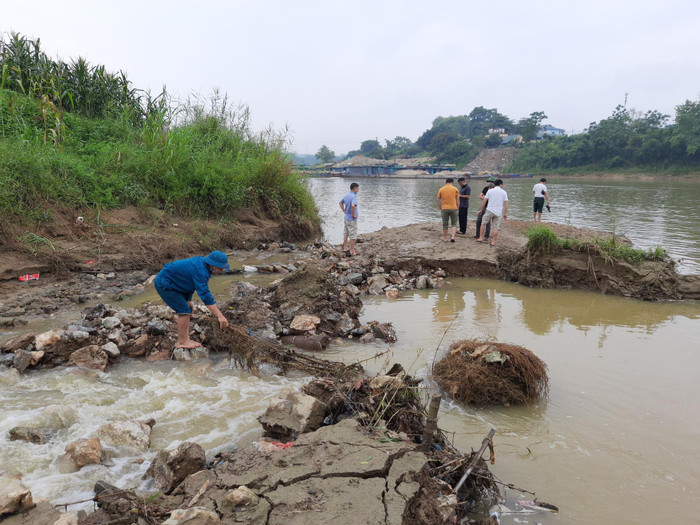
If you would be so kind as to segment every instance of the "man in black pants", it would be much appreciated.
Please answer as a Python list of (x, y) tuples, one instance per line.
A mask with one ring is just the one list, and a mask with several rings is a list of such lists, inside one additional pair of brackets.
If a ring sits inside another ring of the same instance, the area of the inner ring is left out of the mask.
[[(478, 197), (483, 201), (488, 190), (495, 186), (495, 178), (490, 176), (487, 180), (488, 184), (482, 191), (482, 192)], [(476, 233), (475, 238), (479, 238), (480, 231), (481, 227), (483, 212), (477, 213), (476, 226)], [(488, 239), (490, 235), (490, 222), (486, 227), (484, 239)], [(484, 206), (480, 208), (485, 211), (487, 203), (484, 203)]]
[(471, 190), (465, 178), (461, 176), (458, 181), (460, 187), (459, 192), (459, 230), (457, 233), (464, 235), (467, 229), (467, 221), (469, 205), (469, 201)]

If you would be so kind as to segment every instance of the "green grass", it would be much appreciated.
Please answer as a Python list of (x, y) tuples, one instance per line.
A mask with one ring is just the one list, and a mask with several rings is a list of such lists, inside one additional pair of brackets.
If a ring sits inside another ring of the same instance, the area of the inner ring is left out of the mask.
[[(201, 218), (234, 218), (241, 209), (259, 210), (272, 217), (291, 215), (318, 223), (317, 210), (304, 181), (295, 174), (283, 150), (284, 136), (270, 131), (260, 134), (252, 133), (246, 108), (229, 109), (225, 99), (215, 97), (207, 109), (194, 101), (177, 108), (179, 120), (173, 125), (163, 113), (154, 115), (136, 127), (128, 110), (107, 117), (89, 118), (78, 114), (42, 109), (42, 102), (9, 90), (0, 90), (0, 216), (40, 217), (56, 205), (74, 208), (112, 208), (130, 206), (153, 206), (173, 213)], [(50, 133), (46, 121), (55, 127), (56, 118), (60, 123), (58, 133)]]
[(637, 266), (646, 261), (663, 261), (668, 260), (668, 255), (665, 249), (658, 246), (652, 249), (645, 250), (632, 248), (622, 243), (614, 236), (602, 239), (597, 237), (590, 241), (586, 241), (570, 238), (563, 239), (557, 236), (555, 232), (546, 226), (537, 225), (528, 229), (526, 233), (528, 240), (526, 248), (532, 252), (548, 254), (560, 252), (564, 250), (586, 252), (600, 255), (610, 262), (621, 260)]
[(47, 220), (53, 207), (102, 209), (130, 206), (153, 206), (173, 213), (200, 218), (232, 220), (241, 209), (258, 210), (273, 218), (306, 219), (319, 226), (317, 209), (304, 181), (295, 174), (284, 150), (287, 134), (269, 129), (261, 133), (252, 132), (248, 107), (230, 107), (225, 97), (215, 92), (209, 100), (192, 99), (174, 106), (165, 91), (156, 97), (133, 87), (123, 72), (110, 73), (101, 65), (92, 65), (81, 57), (67, 62), (52, 59), (41, 51), (40, 42), (15, 33), (0, 34), (0, 218)]

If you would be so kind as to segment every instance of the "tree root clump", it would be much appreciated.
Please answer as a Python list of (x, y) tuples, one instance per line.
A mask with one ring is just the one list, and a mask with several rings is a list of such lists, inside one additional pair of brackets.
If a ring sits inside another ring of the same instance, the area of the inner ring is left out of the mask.
[(474, 340), (464, 340), (453, 343), (447, 356), (437, 363), (433, 371), (433, 376), (440, 387), (451, 395), (456, 401), (467, 404), (482, 406), (503, 404), (505, 405), (535, 403), (547, 399), (549, 387), (546, 364), (533, 353), (523, 347), (502, 343), (492, 343)]

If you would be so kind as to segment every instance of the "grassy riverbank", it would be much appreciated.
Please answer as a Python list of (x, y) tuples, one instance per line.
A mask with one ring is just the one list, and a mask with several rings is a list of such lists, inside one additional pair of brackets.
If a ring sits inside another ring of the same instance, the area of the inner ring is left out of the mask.
[(0, 41), (0, 218), (16, 222), (50, 221), (53, 212), (64, 209), (85, 211), (133, 206), (155, 208), (184, 217), (230, 221), (244, 209), (268, 218), (307, 221), (317, 228), (319, 223), (315, 205), (303, 182), (293, 171), (284, 151), (286, 134), (269, 129), (258, 133), (252, 130), (247, 106), (230, 108), (225, 97), (217, 94), (205, 101), (191, 100), (181, 104), (172, 103), (165, 92), (158, 96), (133, 88), (123, 73), (112, 74), (79, 58), (68, 63), (53, 60), (40, 51), (39, 42), (14, 34)]
[(255, 135), (251, 130), (247, 110), (232, 111), (220, 100), (212, 111), (193, 104), (178, 108), (181, 124), (169, 126), (160, 118), (152, 118), (136, 127), (127, 111), (100, 118), (92, 118), (42, 107), (41, 101), (7, 90), (0, 90), (0, 216), (45, 220), (52, 207), (83, 208), (120, 208), (128, 206), (151, 206), (170, 212), (201, 218), (232, 218), (242, 209), (259, 210), (272, 217), (289, 214), (317, 222), (315, 206), (303, 183), (293, 172), (281, 148), (282, 138), (272, 133)]

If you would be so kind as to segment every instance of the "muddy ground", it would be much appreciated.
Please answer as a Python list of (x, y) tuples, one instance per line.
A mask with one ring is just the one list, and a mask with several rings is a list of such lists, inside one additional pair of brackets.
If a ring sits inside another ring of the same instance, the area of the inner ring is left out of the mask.
[(44, 279), (65, 275), (69, 272), (88, 272), (93, 274), (132, 271), (157, 272), (167, 261), (217, 249), (254, 249), (261, 243), (280, 241), (296, 242), (301, 239), (308, 240), (321, 235), (321, 231), (311, 224), (288, 219), (272, 220), (247, 211), (240, 213), (237, 222), (188, 219), (174, 216), (153, 208), (130, 208), (96, 212), (82, 216), (75, 210), (54, 210), (48, 220), (23, 223), (4, 221), (0, 227), (0, 294), (7, 290), (5, 282), (24, 274), (41, 273)]

